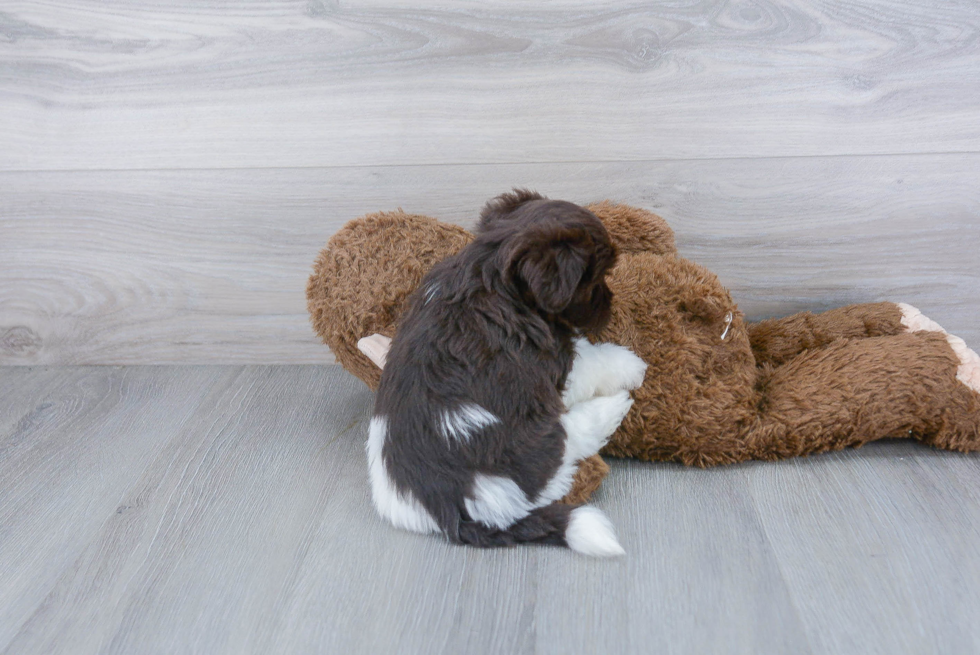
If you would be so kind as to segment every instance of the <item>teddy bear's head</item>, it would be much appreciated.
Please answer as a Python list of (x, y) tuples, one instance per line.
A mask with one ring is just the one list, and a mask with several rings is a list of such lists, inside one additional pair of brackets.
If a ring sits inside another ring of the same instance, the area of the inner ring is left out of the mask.
[(358, 340), (377, 334), (390, 338), (394, 336), (397, 320), (405, 308), (408, 297), (420, 284), (423, 276), (435, 263), (457, 252), (472, 240), (472, 235), (461, 227), (440, 222), (435, 219), (398, 211), (371, 214), (349, 222), (331, 238), (318, 256), (307, 286), (308, 308), (315, 331), (330, 348), (341, 365), (376, 391), (382, 369), (357, 348)]
[[(398, 211), (373, 213), (350, 221), (330, 239), (317, 258), (307, 286), (308, 308), (315, 331), (331, 349), (339, 363), (375, 390), (380, 380), (380, 368), (356, 346), (361, 339), (376, 334), (391, 338), (408, 297), (419, 285), (424, 274), (438, 261), (456, 253), (472, 240), (472, 235), (461, 227), (440, 222), (432, 218)], [(620, 255), (620, 261), (629, 260), (632, 254), (672, 255), (676, 254), (673, 232), (661, 218), (649, 212), (624, 205), (605, 202), (586, 206), (603, 221)]]

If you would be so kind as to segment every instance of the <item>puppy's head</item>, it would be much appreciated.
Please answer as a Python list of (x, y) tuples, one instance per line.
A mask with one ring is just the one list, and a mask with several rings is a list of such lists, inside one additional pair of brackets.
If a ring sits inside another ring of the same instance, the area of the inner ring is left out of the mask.
[(586, 330), (599, 330), (609, 321), (612, 295), (605, 281), (606, 274), (616, 262), (616, 251), (604, 226), (592, 212), (570, 202), (550, 200), (530, 191), (519, 190), (493, 199), (481, 213), (478, 234), (499, 243), (499, 265), (506, 284), (511, 286), (527, 305), (537, 308), (541, 313)]

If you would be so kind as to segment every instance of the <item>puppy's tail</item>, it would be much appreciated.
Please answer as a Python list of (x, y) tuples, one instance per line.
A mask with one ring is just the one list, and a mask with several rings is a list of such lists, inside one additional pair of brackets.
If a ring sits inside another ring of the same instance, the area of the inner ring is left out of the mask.
[(531, 511), (529, 515), (519, 520), (504, 530), (496, 529), (474, 521), (460, 521), (458, 532), (459, 542), (480, 547), (498, 547), (530, 542), (565, 546), (584, 555), (599, 557), (612, 557), (624, 554), (611, 523), (599, 509), (588, 506), (577, 506), (554, 503)]

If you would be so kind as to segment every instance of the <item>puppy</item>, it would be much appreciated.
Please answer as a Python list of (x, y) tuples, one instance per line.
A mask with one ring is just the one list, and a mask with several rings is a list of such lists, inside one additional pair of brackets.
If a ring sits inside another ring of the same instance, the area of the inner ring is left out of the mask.
[(493, 199), (482, 212), (474, 241), (457, 254), (434, 266), (411, 299), (389, 350), (379, 385), (367, 446), (373, 501), (379, 513), (398, 527), (422, 533), (439, 532), (455, 543), (491, 548), (525, 542), (557, 544), (594, 557), (623, 554), (609, 520), (596, 508), (556, 503), (569, 491), (579, 462), (602, 449), (633, 404), (627, 390), (640, 386), (647, 365), (628, 350), (611, 344), (592, 345), (579, 334), (603, 327), (609, 320), (612, 294), (604, 279), (617, 257), (607, 231), (594, 214), (572, 203), (550, 200), (524, 189)]

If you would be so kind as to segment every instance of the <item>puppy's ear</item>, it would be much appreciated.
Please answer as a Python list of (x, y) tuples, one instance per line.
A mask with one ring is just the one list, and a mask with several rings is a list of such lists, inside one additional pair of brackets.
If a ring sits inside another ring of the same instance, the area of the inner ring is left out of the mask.
[(545, 199), (545, 197), (533, 191), (527, 189), (515, 188), (512, 192), (501, 194), (487, 203), (481, 212), (478, 226), (480, 230), (485, 230), (498, 220), (505, 218), (526, 202)]
[(586, 231), (567, 229), (534, 231), (523, 240), (511, 260), (509, 268), (512, 277), (519, 287), (525, 288), (540, 308), (549, 313), (561, 313), (571, 302), (589, 264), (590, 254), (594, 248), (593, 241)]

